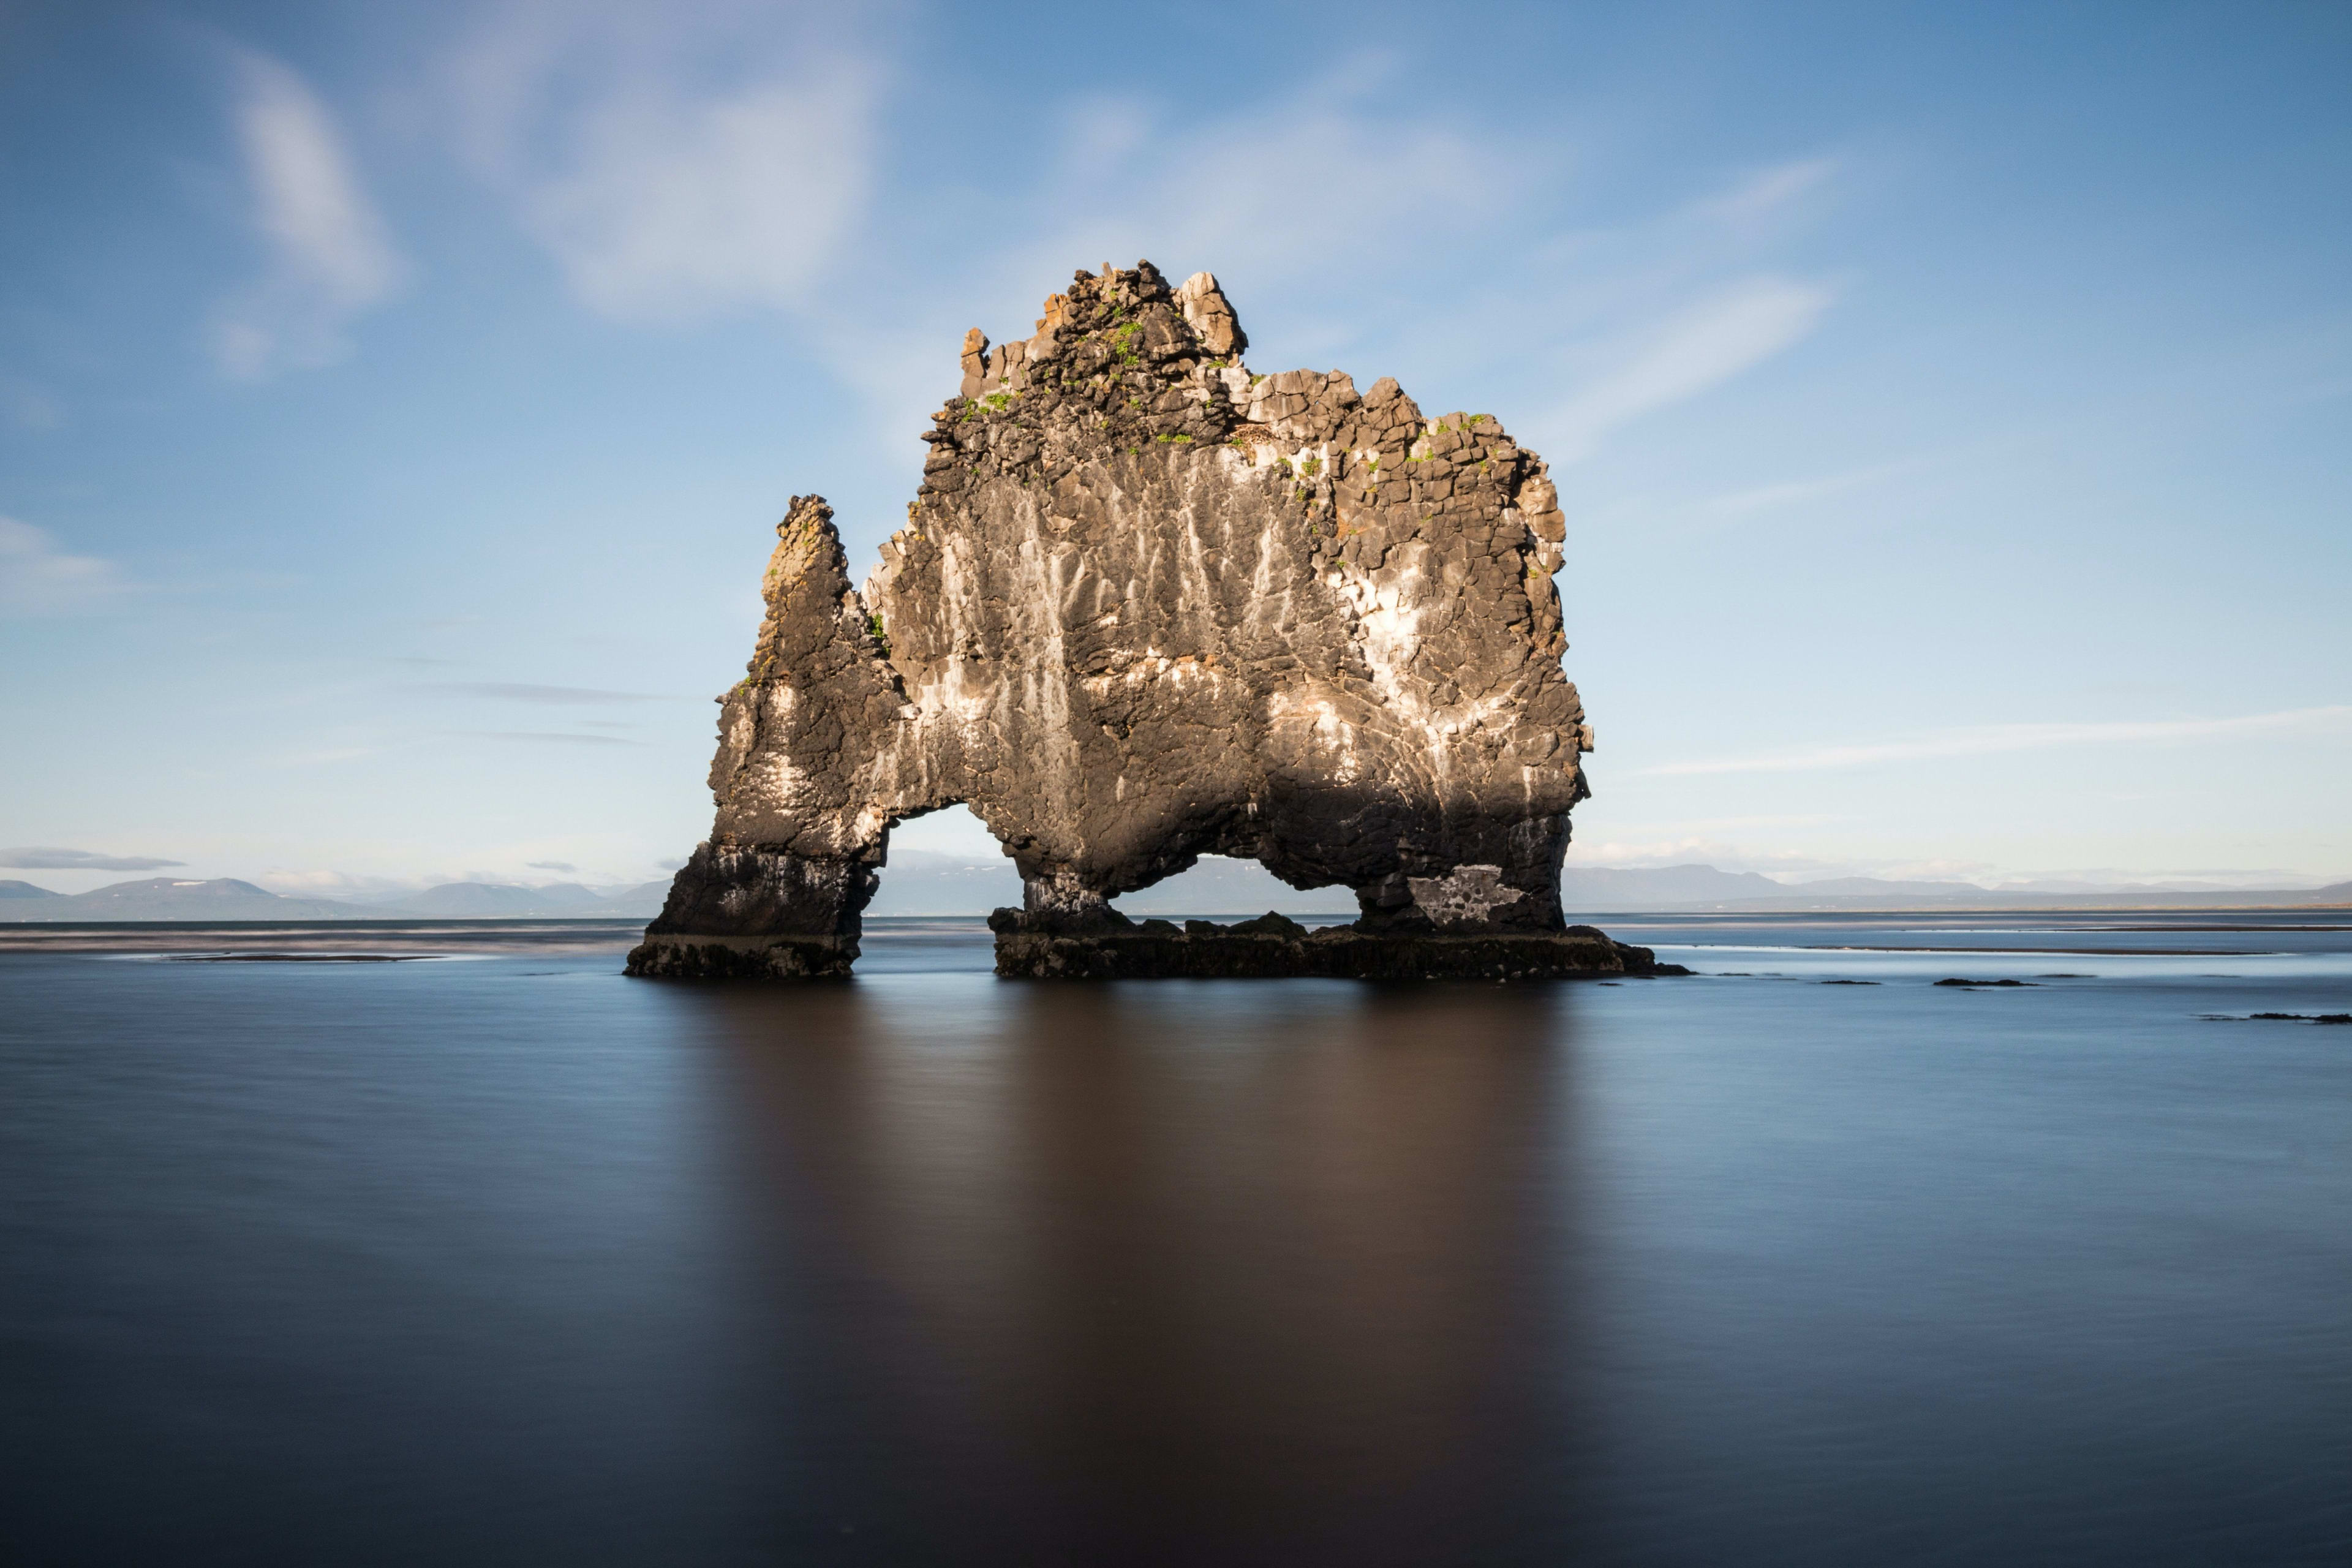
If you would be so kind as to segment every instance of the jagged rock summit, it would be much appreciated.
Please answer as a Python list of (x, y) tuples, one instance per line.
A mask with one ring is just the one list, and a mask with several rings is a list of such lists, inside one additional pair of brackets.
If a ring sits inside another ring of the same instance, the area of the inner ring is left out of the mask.
[[(1279, 973), (1510, 975), (1648, 969), (1651, 955), (1562, 921), (1559, 873), (1591, 736), (1559, 661), (1562, 518), (1543, 463), (1486, 414), (1427, 418), (1391, 379), (1360, 392), (1340, 373), (1251, 374), (1236, 314), (1206, 272), (1173, 288), (1146, 262), (1077, 277), (1022, 342), (965, 338), (961, 391), (935, 416), (921, 489), (863, 591), (855, 587), (825, 500), (794, 497), (762, 584), (768, 610), (747, 678), (725, 696), (710, 778), (718, 817), (628, 963), (632, 974), (794, 978), (845, 975), (894, 823), (964, 802), (1013, 855), (1026, 906), (992, 916), (1002, 974)], [(1277, 915), (1235, 927), (1128, 921), (1108, 900), (1186, 868), (1206, 852), (1256, 859), (1294, 887), (1349, 886), (1363, 910), (1355, 925), (1310, 934)]]

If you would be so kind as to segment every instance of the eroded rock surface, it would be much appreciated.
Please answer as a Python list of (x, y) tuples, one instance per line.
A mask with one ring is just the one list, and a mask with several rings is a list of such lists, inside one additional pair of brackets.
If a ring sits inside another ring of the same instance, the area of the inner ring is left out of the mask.
[[(629, 963), (636, 974), (845, 974), (893, 823), (966, 802), (1017, 860), (1026, 908), (997, 914), (1001, 973), (1214, 973), (1216, 941), (1149, 940), (1107, 901), (1217, 854), (1255, 858), (1294, 887), (1349, 886), (1363, 912), (1344, 936), (1280, 937), (1288, 973), (1624, 972), (1648, 954), (1564, 928), (1558, 876), (1591, 733), (1559, 663), (1562, 518), (1543, 463), (1486, 415), (1425, 416), (1391, 379), (1360, 393), (1344, 374), (1251, 374), (1236, 314), (1207, 273), (1172, 289), (1150, 264), (1077, 276), (1023, 342), (965, 338), (961, 392), (935, 416), (921, 489), (864, 589), (855, 588), (825, 501), (795, 497), (764, 580), (768, 611), (747, 679), (725, 697), (711, 777), (718, 819)], [(1463, 958), (1465, 939), (1507, 939), (1517, 956)], [(1116, 958), (1080, 962), (1087, 941)]]

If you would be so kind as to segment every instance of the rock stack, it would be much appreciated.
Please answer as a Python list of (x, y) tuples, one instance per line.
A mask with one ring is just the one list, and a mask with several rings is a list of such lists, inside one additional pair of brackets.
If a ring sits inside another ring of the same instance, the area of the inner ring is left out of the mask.
[[(763, 583), (768, 610), (747, 678), (725, 696), (711, 773), (718, 816), (628, 965), (637, 974), (799, 978), (845, 975), (894, 823), (964, 802), (1012, 853), (1024, 881), (1024, 908), (995, 914), (1000, 973), (1030, 975), (1286, 974), (1512, 976), (1648, 971), (1651, 955), (1562, 921), (1558, 878), (1591, 735), (1559, 662), (1562, 518), (1543, 463), (1484, 413), (1428, 417), (1388, 378), (1360, 393), (1344, 374), (1249, 372), (1238, 317), (1208, 273), (1173, 288), (1149, 264), (1077, 276), (1021, 342), (966, 335), (961, 391), (933, 418), (922, 487), (863, 590), (854, 585), (825, 501), (794, 498)], [(1189, 868), (1203, 853), (1255, 858), (1294, 887), (1349, 886), (1362, 910), (1354, 925), (1310, 935), (1276, 916), (1234, 927), (1129, 922), (1108, 900)]]

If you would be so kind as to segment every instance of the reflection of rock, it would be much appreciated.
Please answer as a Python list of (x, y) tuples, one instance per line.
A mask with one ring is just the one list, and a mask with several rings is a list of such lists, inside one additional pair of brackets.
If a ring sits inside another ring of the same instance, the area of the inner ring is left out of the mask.
[(985, 1541), (969, 1556), (1002, 1563), (1396, 1564), (1574, 1562), (1614, 1475), (1573, 1464), (1580, 1438), (1608, 1418), (1605, 1213), (1592, 1188), (1591, 1087), (1568, 1020), (1528, 986), (1311, 987), (1277, 1006), (1240, 1008), (1142, 986), (1046, 984), (944, 988), (751, 987), (689, 998), (665, 1019), (693, 1048), (726, 1256), (724, 1304), (753, 1338), (725, 1393), (743, 1418), (721, 1456), (759, 1488), (755, 1542), (768, 1547), (795, 1517), (872, 1563), (935, 1561), (942, 1541)]
[[(795, 498), (764, 580), (769, 609), (748, 678), (722, 700), (715, 826), (630, 963), (634, 973), (837, 975), (855, 959), (858, 921), (894, 822), (965, 801), (1011, 852), (1024, 880), (1024, 908), (995, 918), (1005, 973), (1061, 973), (1074, 942), (1115, 941), (1099, 963), (1119, 973), (1198, 973), (1243, 937), (1177, 944), (1142, 936), (1108, 901), (1218, 854), (1257, 859), (1294, 887), (1348, 886), (1363, 911), (1349, 935), (1273, 941), (1306, 973), (1622, 972), (1625, 949), (1563, 929), (1558, 879), (1591, 732), (1559, 663), (1561, 516), (1543, 464), (1483, 414), (1426, 418), (1391, 380), (1360, 395), (1343, 374), (1251, 374), (1237, 360), (1247, 341), (1214, 279), (1202, 273), (1173, 290), (1150, 264), (1077, 278), (1022, 342), (965, 338), (962, 392), (935, 416), (922, 489), (863, 593), (854, 588), (827, 504)], [(1507, 940), (1512, 956), (1463, 959), (1461, 942)]]

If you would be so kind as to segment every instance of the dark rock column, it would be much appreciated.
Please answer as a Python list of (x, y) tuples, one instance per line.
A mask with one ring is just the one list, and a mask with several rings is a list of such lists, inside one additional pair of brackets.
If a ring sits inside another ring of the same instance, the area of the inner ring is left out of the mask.
[[(846, 976), (859, 951), (860, 917), (877, 885), (889, 822), (907, 812), (897, 797), (877, 800), (877, 783), (898, 736), (904, 702), (866, 610), (850, 584), (830, 508), (820, 497), (793, 497), (762, 584), (769, 609), (746, 678), (720, 700), (719, 743), (709, 777), (719, 809), (712, 835), (677, 875), (663, 912), (628, 959), (628, 973), (680, 977), (797, 979)], [(933, 804), (919, 794), (908, 803), (919, 808)]]
[(648, 926), (644, 942), (628, 955), (626, 973), (647, 976), (780, 979), (846, 978), (859, 952), (861, 915), (879, 882), (876, 870), (860, 860), (808, 858), (787, 850), (703, 844), (678, 873), (661, 915)]

